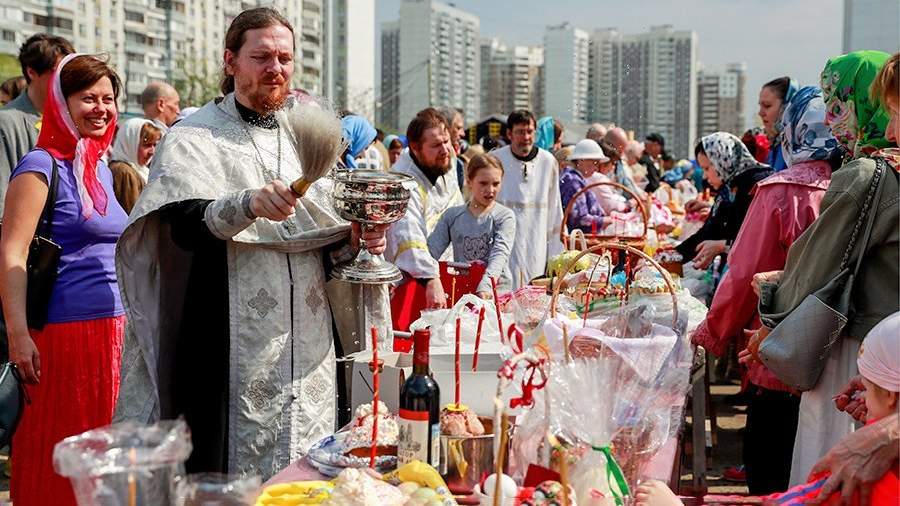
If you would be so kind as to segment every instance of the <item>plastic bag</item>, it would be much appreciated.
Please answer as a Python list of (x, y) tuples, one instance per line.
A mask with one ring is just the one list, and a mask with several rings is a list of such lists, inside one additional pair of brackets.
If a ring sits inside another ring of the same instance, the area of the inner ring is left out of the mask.
[[(452, 308), (448, 309), (428, 310), (422, 311), (421, 317), (410, 325), (410, 331), (414, 332), (419, 329), (430, 328), (431, 334), (430, 348), (432, 353), (453, 353), (455, 349), (455, 328), (457, 315), (460, 319), (460, 329), (461, 353), (471, 353), (474, 349), (474, 345), (477, 331), (480, 308), (484, 308), (485, 312), (481, 335), (480, 350), (489, 351), (499, 351), (502, 341), (498, 327), (494, 301), (482, 299), (474, 294), (467, 294), (462, 296)], [(505, 335), (514, 320), (512, 314), (503, 312), (502, 316)]]
[(80, 506), (110, 506), (143, 504), (152, 505), (175, 504), (177, 483), (184, 479), (184, 463), (192, 449), (188, 427), (182, 419), (162, 422), (149, 426), (125, 422), (88, 431), (78, 435), (69, 437), (56, 444), (53, 454), (54, 467), (57, 473), (71, 480), (77, 501)]
[(262, 479), (258, 476), (227, 475), (218, 473), (202, 473), (191, 475), (178, 485), (178, 497), (177, 506), (243, 506), (253, 503), (259, 491)]

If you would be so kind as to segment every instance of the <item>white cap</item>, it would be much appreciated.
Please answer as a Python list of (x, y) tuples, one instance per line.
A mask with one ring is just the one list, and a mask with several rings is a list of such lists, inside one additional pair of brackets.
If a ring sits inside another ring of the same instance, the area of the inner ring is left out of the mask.
[(567, 159), (572, 161), (582, 159), (597, 160), (602, 163), (610, 161), (610, 160), (604, 153), (601, 147), (596, 141), (589, 139), (583, 139), (576, 144), (572, 153)]

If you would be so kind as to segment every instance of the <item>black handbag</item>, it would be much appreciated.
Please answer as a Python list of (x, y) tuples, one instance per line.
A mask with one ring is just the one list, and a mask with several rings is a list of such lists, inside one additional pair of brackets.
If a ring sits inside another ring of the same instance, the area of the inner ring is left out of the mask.
[(58, 266), (61, 254), (61, 246), (51, 241), (51, 228), (57, 195), (59, 177), (56, 159), (51, 155), (52, 165), (52, 173), (44, 208), (34, 236), (29, 247), (29, 251), (26, 263), (27, 282), (26, 297), (26, 317), (29, 328), (40, 330), (44, 328), (47, 320), (51, 294), (58, 274)]
[(30, 403), (29, 399), (16, 367), (14, 363), (5, 363), (0, 370), (0, 447), (7, 446), (10, 442), (24, 411), (26, 401)]

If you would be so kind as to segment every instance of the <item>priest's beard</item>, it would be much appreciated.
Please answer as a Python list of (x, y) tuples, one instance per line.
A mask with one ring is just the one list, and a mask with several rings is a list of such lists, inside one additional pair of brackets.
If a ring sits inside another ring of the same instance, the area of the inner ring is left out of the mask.
[(417, 155), (422, 153), (415, 153), (411, 148), (410, 153), (417, 167), (425, 174), (435, 178), (445, 175), (450, 169), (450, 163), (452, 158), (448, 157), (447, 162), (442, 164), (438, 161), (434, 159), (429, 160)]
[[(242, 96), (249, 102), (245, 106), (261, 114), (265, 115), (278, 110), (282, 108), (289, 94), (289, 82), (279, 75), (275, 74), (266, 74), (254, 81), (245, 82), (238, 84), (236, 78), (236, 85)], [(262, 91), (261, 86), (264, 83), (273, 83), (274, 81), (279, 86), (275, 88), (269, 88), (268, 92)], [(241, 71), (236, 68), (236, 75)]]

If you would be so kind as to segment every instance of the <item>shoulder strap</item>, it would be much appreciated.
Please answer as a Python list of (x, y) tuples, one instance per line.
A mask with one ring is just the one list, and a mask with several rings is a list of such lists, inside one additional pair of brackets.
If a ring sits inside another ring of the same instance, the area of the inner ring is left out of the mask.
[(44, 207), (38, 225), (36, 235), (47, 237), (49, 238), (50, 234), (50, 227), (52, 223), (57, 196), (59, 178), (59, 174), (57, 161), (54, 156), (42, 148), (35, 148), (43, 150), (50, 156), (52, 163), (52, 167), (51, 178), (48, 182), (48, 192)]
[(875, 158), (876, 167), (862, 209), (851, 236), (850, 242), (842, 260), (841, 267), (841, 272), (849, 266), (849, 261), (855, 246), (859, 231), (864, 220), (866, 225), (856, 264), (853, 271), (854, 278), (857, 275), (870, 240), (875, 218), (878, 213), (873, 207), (878, 205), (880, 195), (883, 188), (882, 182), (884, 178), (885, 170), (885, 161), (880, 158)]

